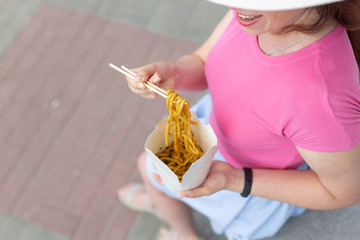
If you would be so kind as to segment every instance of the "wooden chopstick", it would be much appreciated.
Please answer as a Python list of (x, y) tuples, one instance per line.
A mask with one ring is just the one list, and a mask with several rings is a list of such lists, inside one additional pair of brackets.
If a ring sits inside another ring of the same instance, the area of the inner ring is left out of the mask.
[[(145, 82), (148, 84), (152, 87), (156, 89), (166, 95), (167, 95), (167, 91), (166, 91), (159, 87), (148, 81), (149, 82)], [(129, 69), (123, 65), (121, 65), (121, 68), (129, 73), (134, 76), (136, 76), (136, 74)]]
[(129, 73), (135, 77), (137, 75), (129, 69), (123, 65), (121, 65), (121, 68)]
[[(120, 68), (111, 63), (110, 62), (109, 66), (127, 76), (133, 79), (135, 79), (136, 74), (129, 69), (124, 66), (120, 66), (123, 68)], [(150, 82), (145, 82), (144, 85), (148, 88), (155, 92), (159, 95), (165, 98), (167, 98), (167, 96), (166, 91), (153, 84)]]
[[(167, 95), (167, 92), (161, 88), (148, 81), (148, 82), (145, 83), (149, 85), (153, 88), (152, 90), (153, 90), (155, 89), (154, 88), (165, 95)], [(120, 65), (122, 66), (120, 67), (128, 73), (134, 76), (135, 77), (136, 75), (137, 74), (133, 72), (129, 69), (123, 65)]]

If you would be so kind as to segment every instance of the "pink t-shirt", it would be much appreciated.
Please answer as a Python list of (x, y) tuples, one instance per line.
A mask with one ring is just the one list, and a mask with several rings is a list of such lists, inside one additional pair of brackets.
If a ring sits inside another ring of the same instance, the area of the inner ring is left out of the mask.
[(220, 152), (229, 163), (237, 167), (272, 168), (278, 169), (295, 168), (302, 164), (303, 160), (294, 146), (314, 151), (331, 152), (347, 150), (356, 146), (360, 141), (360, 99), (359, 70), (345, 29), (340, 24), (330, 33), (318, 41), (296, 52), (281, 56), (267, 56), (259, 48), (256, 36), (246, 34), (234, 18), (211, 51), (206, 62), (205, 71), (213, 103), (213, 108), (210, 118), (210, 122), (218, 138)]

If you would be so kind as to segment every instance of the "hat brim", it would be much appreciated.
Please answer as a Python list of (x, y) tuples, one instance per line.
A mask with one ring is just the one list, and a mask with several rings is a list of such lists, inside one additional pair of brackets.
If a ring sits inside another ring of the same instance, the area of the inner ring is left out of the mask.
[(328, 4), (342, 1), (344, 0), (206, 0), (211, 2), (230, 7), (244, 9), (252, 10), (273, 11), (289, 10), (305, 8)]

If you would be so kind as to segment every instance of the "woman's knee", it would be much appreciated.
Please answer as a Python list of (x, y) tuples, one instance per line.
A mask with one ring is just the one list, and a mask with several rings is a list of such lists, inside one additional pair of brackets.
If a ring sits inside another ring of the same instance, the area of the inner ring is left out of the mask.
[(146, 171), (146, 159), (147, 155), (145, 151), (143, 152), (142, 152), (138, 158), (137, 162), (137, 166), (139, 170), (141, 173), (145, 173)]

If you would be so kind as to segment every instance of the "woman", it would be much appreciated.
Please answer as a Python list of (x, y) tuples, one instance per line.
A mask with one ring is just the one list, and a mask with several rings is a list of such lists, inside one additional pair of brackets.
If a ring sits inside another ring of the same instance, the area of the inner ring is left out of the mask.
[(119, 190), (119, 198), (131, 208), (152, 212), (162, 217), (171, 228), (162, 230), (160, 238), (170, 237), (189, 240), (198, 238), (191, 217), (190, 206), (209, 218), (213, 230), (217, 233), (223, 233), (230, 239), (257, 239), (272, 236), (279, 230), (289, 217), (301, 214), (305, 209), (338, 209), (360, 203), (360, 88), (359, 84), (360, 14), (360, 5), (358, 0), (338, 1), (334, 0), (285, 1), (281, 0), (266, 1), (262, 0), (210, 0), (228, 6), (230, 10), (218, 25), (207, 41), (193, 53), (180, 58), (177, 62), (156, 62), (137, 69), (136, 80), (127, 79), (130, 89), (143, 97), (152, 98), (157, 95), (144, 88), (143, 82), (150, 81), (165, 89), (190, 90), (202, 90), (209, 88), (211, 99), (207, 95), (193, 108), (205, 122), (209, 121), (218, 138), (219, 148), (207, 178), (200, 187), (182, 192), (177, 197), (156, 182), (162, 182), (144, 153), (139, 157), (139, 168), (145, 185), (128, 185)]

